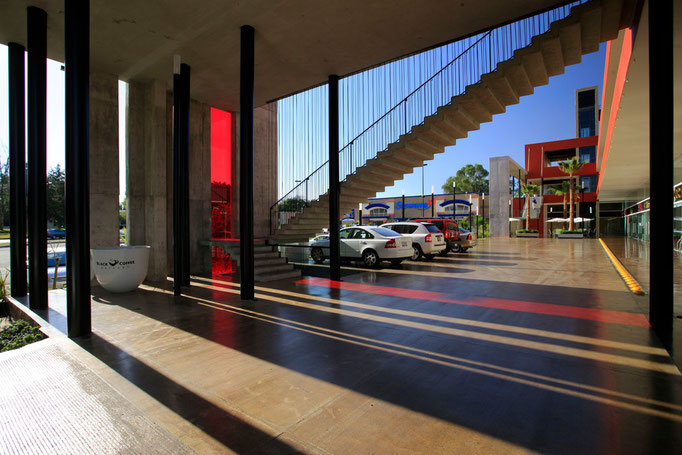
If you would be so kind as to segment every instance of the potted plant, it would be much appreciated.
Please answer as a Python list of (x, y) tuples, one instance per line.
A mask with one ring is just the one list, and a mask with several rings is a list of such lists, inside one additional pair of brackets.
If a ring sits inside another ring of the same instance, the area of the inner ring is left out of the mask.
[(539, 231), (536, 229), (530, 229), (530, 208), (531, 198), (539, 192), (539, 186), (534, 184), (524, 184), (521, 190), (522, 194), (526, 196), (526, 218), (525, 229), (519, 229), (516, 233), (517, 237), (539, 237)]

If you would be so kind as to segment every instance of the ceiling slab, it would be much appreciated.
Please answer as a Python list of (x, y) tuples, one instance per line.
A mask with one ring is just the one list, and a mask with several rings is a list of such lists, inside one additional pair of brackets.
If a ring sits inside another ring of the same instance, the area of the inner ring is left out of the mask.
[[(123, 80), (162, 80), (170, 86), (172, 78), (173, 56), (177, 54), (192, 67), (192, 97), (225, 110), (237, 111), (239, 104), (239, 48), (240, 26), (248, 23), (256, 29), (255, 96), (256, 105), (326, 82), (328, 74), (345, 75), (393, 59), (425, 49), (563, 2), (552, 0), (489, 0), (485, 2), (470, 0), (400, 0), (384, 1), (350, 0), (321, 2), (317, 0), (232, 0), (91, 0), (91, 69), (118, 75)], [(63, 62), (64, 1), (38, 0), (2, 0), (0, 4), (0, 43), (26, 42), (26, 7), (30, 5), (44, 8), (48, 14), (48, 57)]]

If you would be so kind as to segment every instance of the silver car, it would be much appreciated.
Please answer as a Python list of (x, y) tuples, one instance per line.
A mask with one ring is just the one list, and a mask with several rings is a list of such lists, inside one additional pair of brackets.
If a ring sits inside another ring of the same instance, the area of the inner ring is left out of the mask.
[[(411, 256), (413, 251), (412, 240), (391, 230), (380, 227), (366, 226), (355, 226), (340, 230), (340, 254), (343, 259), (350, 260), (360, 260), (368, 267), (375, 267), (384, 259), (396, 265)], [(329, 237), (318, 240), (310, 241), (312, 259), (319, 264), (329, 257)]]

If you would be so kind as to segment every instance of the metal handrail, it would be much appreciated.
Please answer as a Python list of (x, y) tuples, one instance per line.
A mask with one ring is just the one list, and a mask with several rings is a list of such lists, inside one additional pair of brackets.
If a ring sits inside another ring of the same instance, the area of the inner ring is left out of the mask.
[[(339, 154), (366, 133), (373, 127), (404, 103), (418, 91), (458, 60), (465, 54), (485, 38), (489, 36), (492, 31), (489, 31), (454, 58), (450, 62), (444, 66), (411, 92), (399, 102), (392, 107), (355, 137), (339, 150)], [(293, 188), (284, 196), (271, 206), (271, 209), (278, 205), (303, 184), (303, 183), (330, 162), (327, 160), (306, 177), (302, 179), (300, 183)]]
[[(355, 174), (358, 169), (384, 149), (373, 151), (374, 155), (364, 154), (361, 149), (358, 163), (356, 167), (352, 168), (353, 156), (352, 146), (389, 115), (405, 105), (404, 128), (391, 132), (387, 130), (389, 135), (397, 134), (397, 138), (389, 142), (386, 147), (397, 140), (402, 136), (410, 133), (414, 127), (422, 123), (415, 123), (408, 128), (407, 103), (419, 92), (437, 77), (442, 74), (454, 64), (478, 47), (481, 54), (479, 57), (481, 62), (485, 61), (482, 68), (488, 69), (481, 74), (491, 73), (497, 69), (492, 67), (509, 58), (501, 58), (500, 51), (500, 35), (496, 36), (498, 48), (493, 51), (493, 44), (492, 33), (498, 31), (502, 31), (506, 25), (488, 31), (483, 34), (479, 38), (408, 94), (399, 102), (394, 105), (339, 150), (339, 155), (351, 146), (350, 162), (351, 164), (345, 176), (341, 181), (346, 181), (349, 175)], [(527, 46), (531, 44), (531, 38), (548, 30), (552, 20), (550, 16), (563, 7), (561, 7), (554, 10), (546, 11), (529, 18), (523, 19), (510, 25), (518, 27), (513, 33), (525, 33), (524, 39), (528, 40)], [(328, 159), (308, 175), (270, 207), (270, 222), (271, 232), (273, 232), (272, 216), (274, 209), (294, 194), (301, 190), (302, 185), (318, 174), (329, 163)], [(517, 40), (514, 44), (511, 35), (512, 31), (508, 30), (509, 36), (509, 42), (503, 45), (509, 44), (511, 55), (514, 51), (525, 47)], [(536, 20), (537, 34), (533, 23), (528, 29), (522, 22), (527, 19)], [(473, 84), (470, 80), (468, 84), (464, 84), (460, 92), (453, 92), (453, 97), (465, 92), (467, 86)], [(569, 9), (574, 5), (585, 2), (587, 0), (580, 0), (570, 4)], [(567, 17), (557, 13), (554, 20), (559, 20)], [(316, 199), (328, 194), (328, 190), (323, 194), (320, 190)], [(424, 113), (424, 119), (433, 113), (428, 111)], [(488, 38), (488, 44), (487, 48), (481, 45)], [(443, 102), (439, 107), (449, 105), (451, 101), (447, 103)], [(307, 194), (304, 207), (308, 206)], [(299, 209), (293, 212), (298, 213), (303, 210)], [(314, 177), (324, 179), (323, 174), (319, 177)], [(547, 29), (541, 29), (545, 24)], [(493, 59), (493, 52), (497, 53)], [(418, 113), (420, 119), (422, 111)], [(503, 55), (504, 53), (507, 49), (503, 49)], [(377, 148), (385, 146), (382, 144)], [(414, 98), (420, 102), (419, 98)]]

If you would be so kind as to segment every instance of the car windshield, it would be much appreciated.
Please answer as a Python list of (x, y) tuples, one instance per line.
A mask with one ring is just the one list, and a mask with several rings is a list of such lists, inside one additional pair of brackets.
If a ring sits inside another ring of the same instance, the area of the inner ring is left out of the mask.
[(431, 224), (425, 224), (425, 226), (429, 232), (435, 233), (439, 233), (441, 232), (435, 225)]
[(402, 235), (390, 229), (389, 229), (381, 227), (375, 227), (370, 229), (372, 231), (382, 236), (387, 237), (396, 237)]

